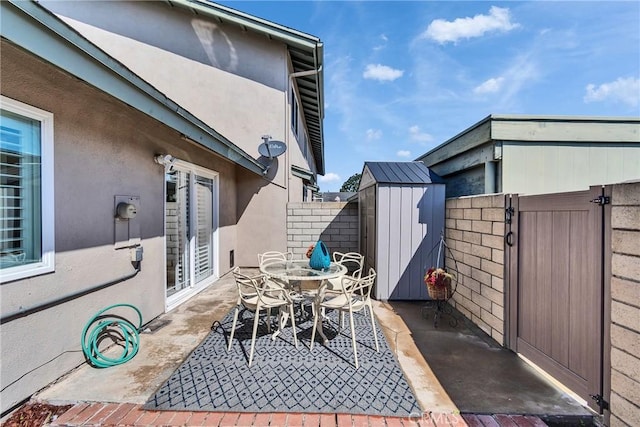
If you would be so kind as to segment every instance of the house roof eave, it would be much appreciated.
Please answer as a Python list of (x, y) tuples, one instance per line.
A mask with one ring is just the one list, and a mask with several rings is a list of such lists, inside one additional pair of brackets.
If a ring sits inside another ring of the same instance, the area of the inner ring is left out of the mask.
[(259, 162), (216, 131), (162, 93), (84, 37), (37, 2), (8, 0), (0, 3), (2, 14), (2, 37), (12, 43), (98, 89), (172, 128), (187, 138), (240, 166), (262, 176), (265, 169)]

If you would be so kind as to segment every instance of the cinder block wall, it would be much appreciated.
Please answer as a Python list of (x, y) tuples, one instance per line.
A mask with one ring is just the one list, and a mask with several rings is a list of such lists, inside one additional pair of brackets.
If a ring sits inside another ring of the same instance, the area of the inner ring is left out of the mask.
[(498, 342), (504, 345), (504, 268), (505, 196), (500, 195), (483, 195), (446, 199), (445, 240), (452, 252), (447, 254), (445, 265), (451, 271), (457, 267), (457, 289), (451, 301), (456, 308)]
[(288, 250), (294, 253), (294, 258), (299, 259), (304, 257), (309, 246), (316, 243), (321, 238), (331, 253), (338, 251), (342, 252), (359, 251), (359, 236), (358, 203), (340, 202), (304, 202), (300, 203), (287, 203), (287, 242)]
[(611, 392), (610, 401), (611, 407), (610, 426), (640, 426), (640, 182), (624, 184), (614, 185), (612, 191), (612, 200), (611, 223), (612, 227), (611, 242), (612, 249), (611, 270)]

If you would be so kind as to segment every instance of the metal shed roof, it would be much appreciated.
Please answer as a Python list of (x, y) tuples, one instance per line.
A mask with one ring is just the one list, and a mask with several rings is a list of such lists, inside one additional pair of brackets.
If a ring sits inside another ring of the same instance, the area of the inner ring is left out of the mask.
[(369, 170), (374, 181), (378, 183), (389, 184), (419, 184), (442, 183), (442, 180), (435, 174), (422, 162), (365, 162), (364, 168)]

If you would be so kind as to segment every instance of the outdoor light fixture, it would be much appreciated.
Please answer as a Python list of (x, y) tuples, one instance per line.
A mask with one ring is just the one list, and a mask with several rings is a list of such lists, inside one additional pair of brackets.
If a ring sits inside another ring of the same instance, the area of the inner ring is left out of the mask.
[(168, 154), (159, 154), (154, 157), (155, 164), (156, 163), (165, 166), (169, 171), (171, 170), (176, 159), (172, 156)]

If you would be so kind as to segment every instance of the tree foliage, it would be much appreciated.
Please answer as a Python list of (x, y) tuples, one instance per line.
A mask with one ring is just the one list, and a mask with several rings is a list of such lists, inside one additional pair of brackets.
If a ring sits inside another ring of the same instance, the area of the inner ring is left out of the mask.
[(340, 189), (340, 192), (357, 192), (359, 187), (361, 177), (361, 173), (356, 173), (350, 177), (345, 181)]

